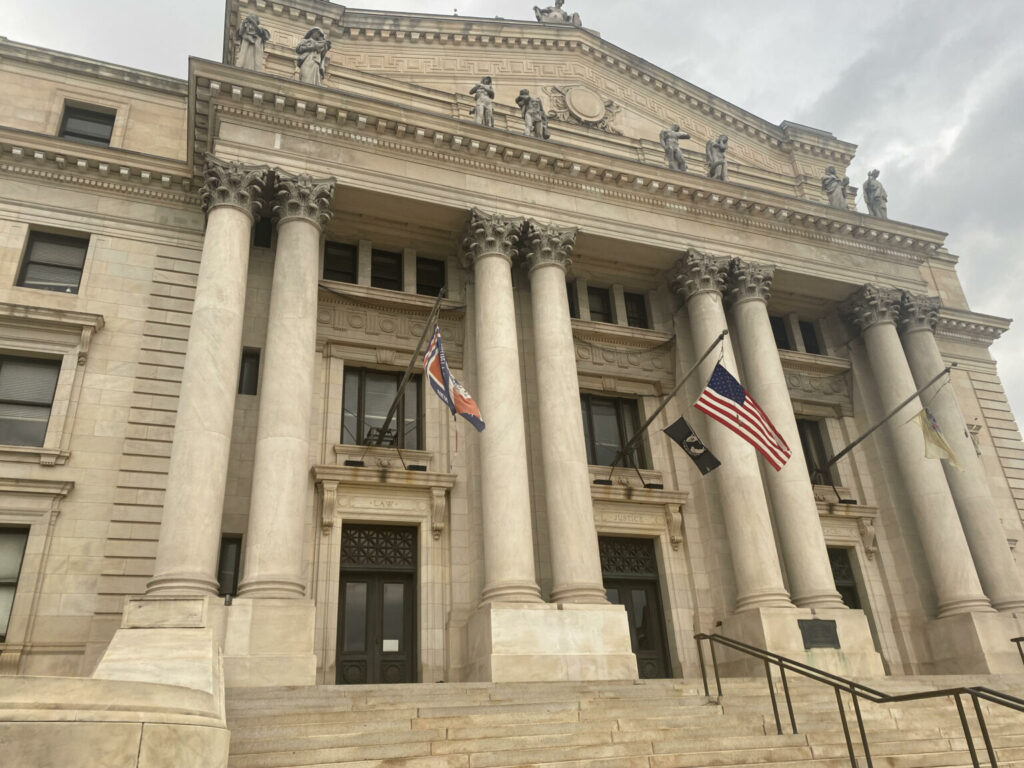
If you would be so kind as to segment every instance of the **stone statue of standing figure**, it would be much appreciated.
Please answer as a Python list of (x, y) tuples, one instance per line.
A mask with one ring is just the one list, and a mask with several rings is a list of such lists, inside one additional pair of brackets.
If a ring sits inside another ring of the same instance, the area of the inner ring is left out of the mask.
[(536, 6), (533, 7), (537, 21), (548, 23), (556, 23), (571, 24), (578, 27), (582, 26), (580, 15), (577, 13), (570, 14), (563, 10), (564, 0), (555, 0), (555, 5), (544, 8)]
[(486, 76), (477, 84), (472, 87), (469, 92), (475, 99), (475, 105), (470, 112), (477, 124), (489, 127), (494, 127), (493, 101), (495, 94), (491, 76)]
[(709, 139), (706, 144), (707, 173), (708, 177), (723, 181), (727, 181), (727, 162), (725, 154), (728, 146), (728, 137), (723, 134), (716, 139)]
[(322, 85), (326, 72), (328, 62), (327, 53), (331, 47), (331, 41), (327, 39), (321, 27), (312, 27), (296, 47), (297, 59), (300, 82), (318, 86)]
[(849, 186), (849, 177), (839, 178), (835, 166), (828, 166), (825, 175), (822, 179), (822, 188), (828, 198), (828, 203), (831, 207), (848, 210), (848, 206), (846, 198), (846, 193)]
[(869, 174), (862, 187), (864, 201), (871, 215), (878, 218), (887, 219), (887, 194), (885, 188), (878, 180), (879, 170), (873, 169)]
[(679, 124), (673, 124), (671, 127), (661, 131), (659, 135), (659, 141), (664, 150), (669, 169), (682, 172), (686, 172), (686, 164), (684, 155), (679, 146), (680, 139), (691, 139), (689, 134), (681, 131)]
[(260, 26), (259, 17), (255, 14), (249, 14), (242, 22), (238, 30), (237, 35), (239, 42), (236, 58), (236, 66), (242, 68), (260, 72), (264, 71), (263, 59), (264, 55), (264, 44), (270, 39), (270, 31)]
[(547, 118), (540, 98), (531, 96), (528, 89), (522, 89), (515, 103), (520, 107), (525, 125), (524, 135), (546, 140), (550, 138), (548, 127)]

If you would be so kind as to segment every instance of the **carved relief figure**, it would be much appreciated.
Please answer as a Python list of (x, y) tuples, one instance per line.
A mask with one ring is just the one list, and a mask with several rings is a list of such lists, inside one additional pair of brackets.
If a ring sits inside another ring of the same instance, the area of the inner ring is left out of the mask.
[(259, 72), (264, 71), (263, 60), (265, 42), (270, 39), (270, 32), (259, 25), (259, 17), (255, 14), (249, 14), (243, 21), (238, 31), (237, 35), (239, 42), (235, 66)]
[(489, 127), (494, 127), (493, 102), (495, 94), (491, 76), (486, 76), (477, 84), (473, 86), (469, 92), (475, 99), (476, 103), (470, 112), (477, 124)]
[(310, 29), (296, 47), (297, 59), (299, 70), (299, 81), (314, 85), (322, 85), (328, 62), (327, 53), (331, 47), (331, 41), (326, 39), (324, 32), (319, 26)]
[(841, 209), (848, 209), (846, 198), (846, 194), (849, 184), (849, 177), (844, 177), (840, 179), (834, 166), (827, 166), (826, 173), (822, 180), (822, 188), (828, 198), (829, 206)]
[(681, 131), (679, 124), (674, 124), (669, 128), (661, 131), (659, 135), (659, 140), (661, 145), (664, 149), (669, 169), (684, 172), (686, 171), (686, 165), (685, 158), (682, 151), (679, 147), (679, 141), (682, 139), (690, 139), (690, 134)]
[(572, 24), (578, 27), (582, 26), (580, 15), (577, 13), (570, 14), (563, 10), (564, 0), (555, 0), (555, 5), (544, 8), (536, 6), (533, 7), (537, 21), (548, 23), (557, 23)]
[(515, 103), (520, 107), (525, 125), (524, 135), (544, 139), (550, 139), (548, 128), (547, 118), (540, 98), (531, 96), (528, 89), (522, 89)]
[(728, 137), (723, 134), (714, 140), (708, 140), (706, 144), (706, 153), (708, 172), (708, 177), (719, 180), (727, 181), (727, 163), (725, 154), (727, 150)]
[(878, 180), (879, 170), (875, 169), (869, 172), (867, 179), (862, 186), (864, 200), (871, 216), (887, 220), (887, 194), (885, 188)]

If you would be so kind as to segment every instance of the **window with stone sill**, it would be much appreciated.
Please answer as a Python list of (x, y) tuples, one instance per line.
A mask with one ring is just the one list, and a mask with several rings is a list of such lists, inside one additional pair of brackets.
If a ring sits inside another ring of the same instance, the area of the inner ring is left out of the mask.
[(446, 283), (445, 261), (420, 257), (416, 257), (416, 293), (421, 295), (438, 296)]
[(63, 293), (78, 294), (89, 245), (89, 236), (76, 237), (32, 230), (29, 235), (26, 249), (16, 282), (16, 286)]
[(795, 315), (769, 315), (770, 322), (777, 349), (805, 352), (809, 354), (820, 355), (825, 354), (815, 322), (800, 319)]
[[(589, 465), (610, 466), (623, 447), (636, 433), (640, 425), (638, 402), (632, 399), (609, 397), (583, 393), (581, 399), (584, 435)], [(618, 466), (650, 469), (644, 447), (642, 442), (622, 459)]]
[(323, 279), (340, 282), (357, 283), (358, 279), (358, 250), (356, 245), (327, 241), (324, 245), (323, 272)]
[(827, 467), (831, 454), (828, 448), (828, 441), (823, 422), (797, 418), (796, 423), (809, 474), (812, 484), (822, 485), (841, 484), (835, 466)]
[(402, 291), (404, 286), (403, 277), (403, 253), (393, 252), (376, 249), (371, 249), (371, 269), (370, 282), (372, 287), (395, 291)]
[(21, 571), (24, 554), (29, 532), (27, 528), (0, 527), (0, 642), (6, 641), (11, 613)]
[[(403, 374), (399, 372), (382, 371), (370, 369), (346, 367), (344, 374), (343, 395), (342, 444), (359, 445), (376, 444), (374, 431), (382, 428), (387, 414), (396, 396)], [(387, 434), (380, 445), (402, 448), (422, 449), (422, 433), (421, 380), (419, 376), (412, 376), (409, 381)]]
[(83, 105), (65, 104), (58, 135), (61, 137), (84, 143), (102, 146), (110, 146), (116, 115), (116, 111), (101, 107), (90, 105)]

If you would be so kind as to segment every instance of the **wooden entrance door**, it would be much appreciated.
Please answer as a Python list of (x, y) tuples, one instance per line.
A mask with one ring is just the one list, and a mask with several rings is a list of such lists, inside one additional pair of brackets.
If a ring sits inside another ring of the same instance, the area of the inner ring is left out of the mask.
[(416, 528), (377, 526), (344, 526), (342, 534), (342, 559), (337, 638), (336, 683), (343, 684), (407, 683), (416, 681)]

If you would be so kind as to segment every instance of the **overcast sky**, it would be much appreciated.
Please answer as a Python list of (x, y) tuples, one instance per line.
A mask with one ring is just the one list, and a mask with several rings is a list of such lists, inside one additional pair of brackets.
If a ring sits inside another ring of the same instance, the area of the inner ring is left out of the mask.
[[(1024, 0), (787, 0), (783, 4), (751, 0), (682, 1), (566, 0), (566, 10), (580, 12), (585, 25), (611, 42), (775, 124), (788, 120), (827, 130), (860, 147), (848, 175), (860, 187), (869, 169), (877, 167), (889, 195), (889, 217), (949, 232), (948, 249), (961, 258), (959, 272), (973, 310), (1017, 319), (1017, 324), (994, 347), (1000, 373), (1019, 420), (1024, 413), (1024, 147)], [(184, 78), (189, 55), (220, 60), (224, 5), (221, 0), (177, 0), (172, 4), (150, 0), (48, 0), (44, 7), (18, 0), (0, 0), (0, 36)], [(362, 0), (351, 7), (532, 20), (531, 3), (549, 0)]]

